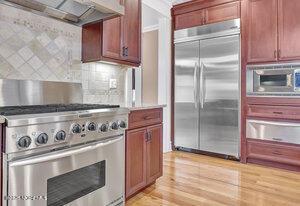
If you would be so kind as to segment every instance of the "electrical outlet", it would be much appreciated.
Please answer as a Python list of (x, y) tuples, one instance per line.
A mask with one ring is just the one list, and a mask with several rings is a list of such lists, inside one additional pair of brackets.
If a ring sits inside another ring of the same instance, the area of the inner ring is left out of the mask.
[(117, 87), (117, 80), (115, 79), (110, 79), (109, 84), (109, 88), (112, 89), (116, 89)]

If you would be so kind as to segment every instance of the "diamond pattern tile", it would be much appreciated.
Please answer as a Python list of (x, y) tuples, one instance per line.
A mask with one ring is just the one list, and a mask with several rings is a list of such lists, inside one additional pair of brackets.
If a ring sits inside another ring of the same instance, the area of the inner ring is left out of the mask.
[[(15, 79), (25, 79), (55, 81), (82, 82), (83, 86), (85, 103), (100, 103), (121, 104), (125, 101), (124, 94), (126, 70), (116, 66), (97, 63), (81, 64), (81, 28), (48, 18), (39, 16), (28, 12), (4, 5), (0, 4), (0, 78)], [(109, 90), (109, 78), (117, 79), (117, 85), (121, 85), (117, 89), (113, 90)]]

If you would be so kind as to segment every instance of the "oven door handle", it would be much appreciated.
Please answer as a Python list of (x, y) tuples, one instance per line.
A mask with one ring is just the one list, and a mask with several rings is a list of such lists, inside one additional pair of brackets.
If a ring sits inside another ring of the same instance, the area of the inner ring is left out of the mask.
[(54, 160), (71, 156), (78, 154), (79, 154), (90, 151), (116, 143), (122, 140), (123, 139), (123, 135), (115, 139), (109, 141), (97, 143), (93, 143), (72, 149), (65, 151), (57, 152), (53, 154), (42, 155), (37, 157), (27, 158), (26, 159), (13, 161), (9, 163), (9, 167), (15, 167), (28, 165), (37, 164), (44, 162), (48, 162)]

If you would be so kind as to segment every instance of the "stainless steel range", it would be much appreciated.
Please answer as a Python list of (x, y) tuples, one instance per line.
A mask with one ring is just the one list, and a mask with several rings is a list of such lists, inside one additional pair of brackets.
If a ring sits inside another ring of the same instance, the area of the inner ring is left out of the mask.
[[(2, 97), (6, 99), (1, 104), (0, 114), (6, 118), (3, 163), (3, 194), (4, 206), (94, 206), (109, 206), (124, 205), (125, 148), (124, 143), (124, 132), (127, 127), (128, 115), (128, 110), (114, 105), (81, 104), (81, 84), (23, 81), (6, 81), (0, 81), (0, 87), (2, 91)], [(11, 98), (19, 99), (18, 103), (28, 103), (21, 106), (4, 105), (4, 103), (12, 102)], [(34, 91), (40, 91), (38, 102)], [(29, 105), (30, 102), (39, 103), (42, 105)], [(51, 94), (55, 91), (56, 95)], [(48, 102), (52, 104), (44, 104)]]

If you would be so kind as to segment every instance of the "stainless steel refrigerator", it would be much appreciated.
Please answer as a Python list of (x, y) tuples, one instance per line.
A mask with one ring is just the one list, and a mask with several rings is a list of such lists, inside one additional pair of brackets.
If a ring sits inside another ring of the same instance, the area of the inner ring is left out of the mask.
[(240, 110), (240, 20), (236, 19), (219, 23), (175, 31), (175, 76), (174, 133), (174, 144), (176, 148), (187, 150), (193, 150), (236, 157), (239, 158), (239, 150), (240, 134), (239, 130)]

